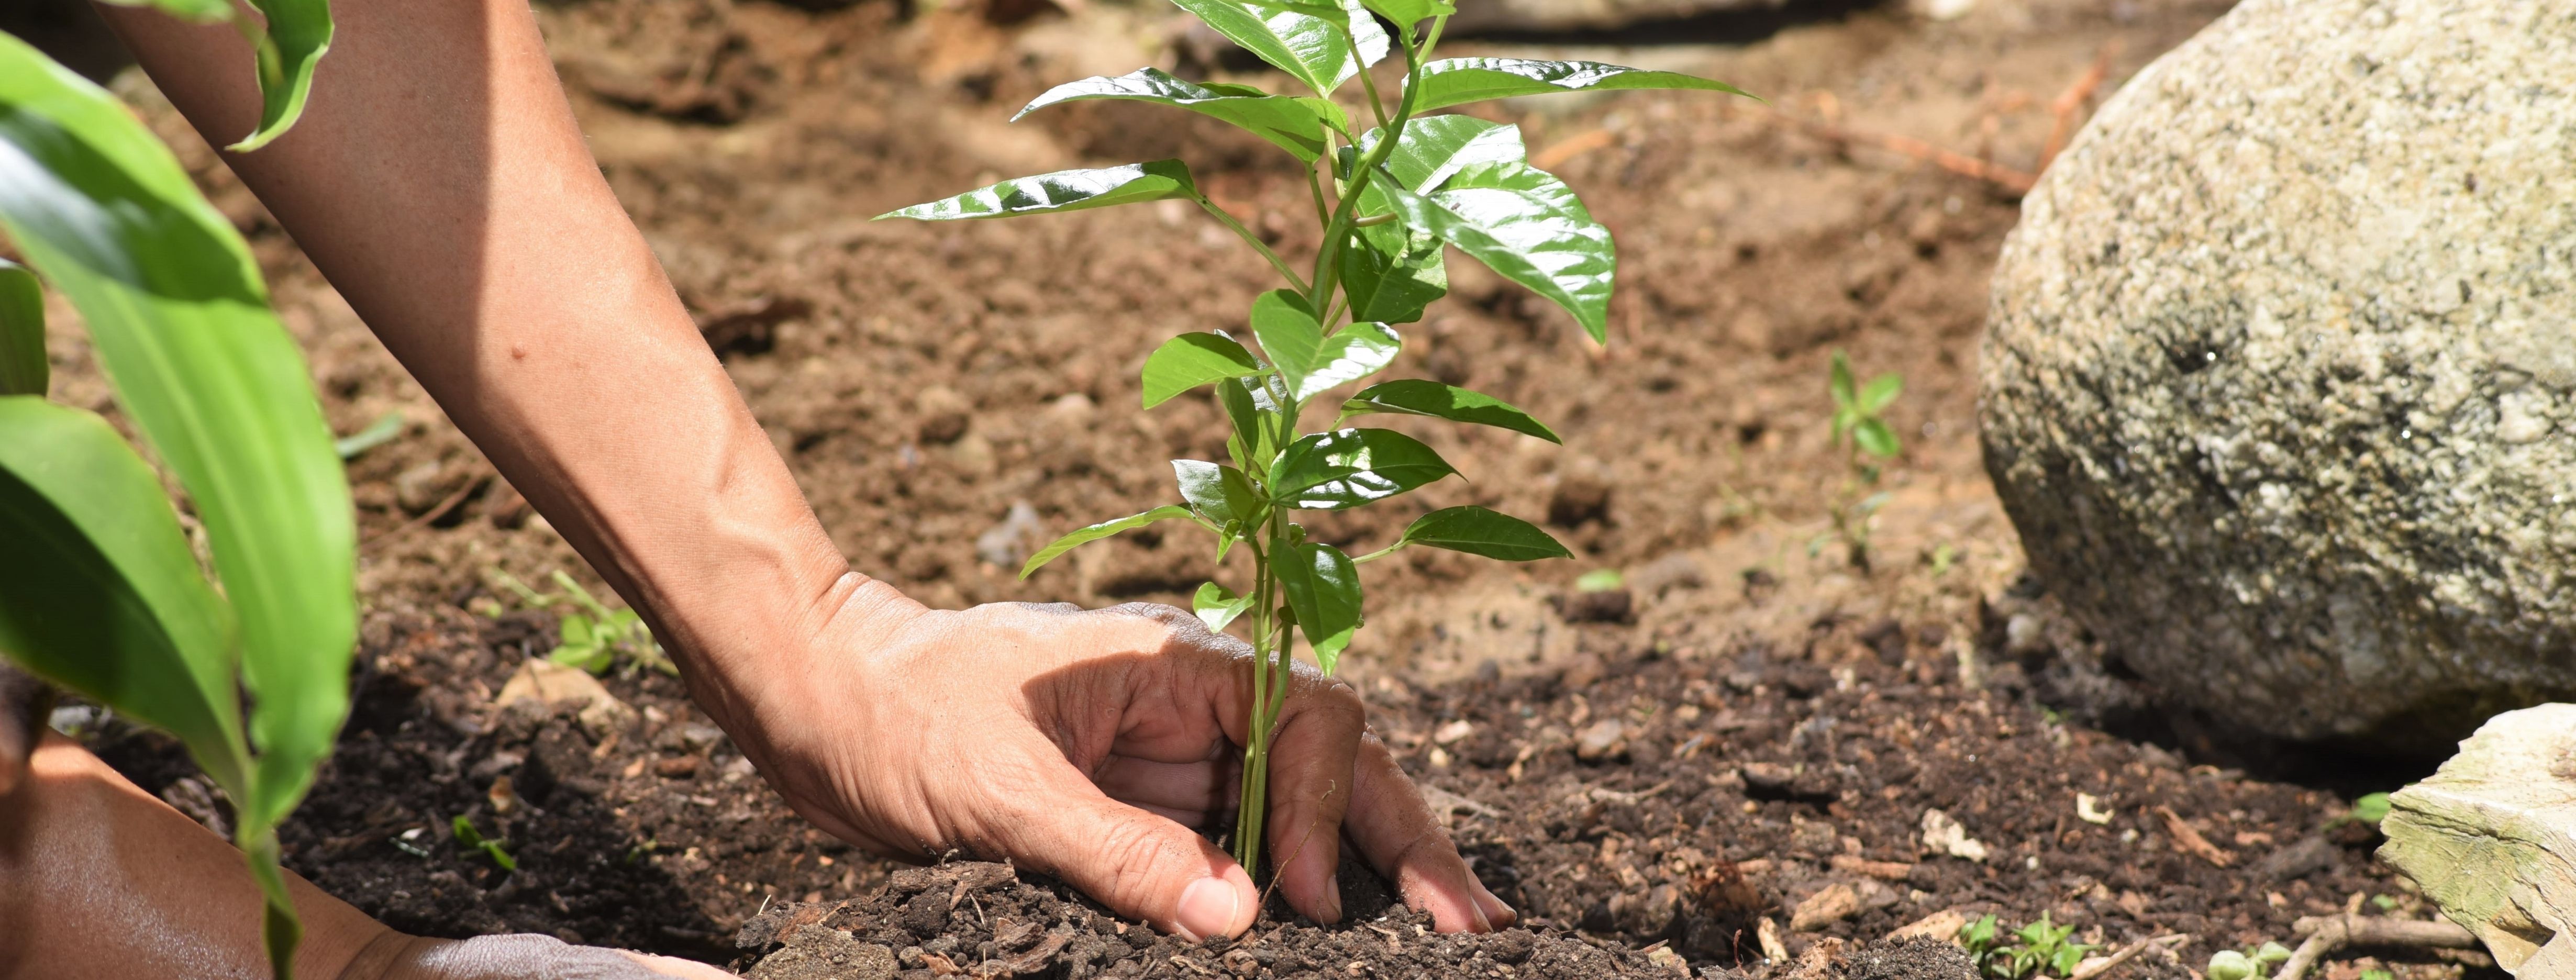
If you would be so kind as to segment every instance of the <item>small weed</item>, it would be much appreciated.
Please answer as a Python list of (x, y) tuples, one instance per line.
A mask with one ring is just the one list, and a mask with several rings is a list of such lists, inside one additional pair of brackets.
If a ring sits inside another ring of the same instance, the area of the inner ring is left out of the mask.
[(2390, 912), (2396, 910), (2400, 904), (2398, 900), (2385, 894), (2378, 894), (2371, 897), (2370, 902), (2374, 907), (2383, 912)]
[(1836, 407), (1831, 418), (1831, 443), (1845, 450), (1846, 476), (1832, 508), (1833, 530), (1810, 545), (1811, 553), (1821, 550), (1823, 543), (1837, 536), (1849, 546), (1852, 565), (1866, 572), (1868, 568), (1872, 515), (1890, 498), (1886, 492), (1863, 493), (1879, 483), (1883, 464), (1901, 453), (1901, 440), (1882, 415), (1902, 392), (1903, 379), (1895, 373), (1882, 374), (1857, 387), (1848, 359), (1838, 350), (1832, 357), (1827, 389)]
[(2208, 962), (2204, 971), (2208, 980), (2265, 980), (2273, 969), (2291, 957), (2291, 951), (2277, 942), (2268, 942), (2241, 950), (2222, 950), (2214, 954)]
[[(632, 609), (610, 610), (573, 579), (558, 569), (550, 575), (562, 592), (539, 593), (514, 576), (496, 567), (486, 570), (494, 583), (518, 597), (524, 608), (535, 610), (569, 607), (559, 618), (560, 644), (546, 656), (551, 661), (601, 675), (614, 666), (621, 652), (635, 663), (676, 677), (676, 667), (654, 640), (648, 627)], [(485, 607), (486, 614), (497, 617), (503, 608), (496, 602)]]
[(451, 826), (456, 840), (462, 849), (469, 852), (480, 851), (505, 871), (517, 871), (517, 864), (513, 856), (508, 853), (501, 841), (484, 837), (475, 827), (467, 816), (459, 814), (452, 819)]
[(2389, 792), (2378, 792), (2365, 795), (2356, 800), (2349, 811), (2329, 821), (2324, 828), (2330, 830), (2354, 823), (2363, 823), (2376, 827), (2388, 815), (2392, 806)]
[(352, 460), (370, 450), (399, 438), (404, 431), (405, 418), (399, 411), (386, 413), (358, 432), (334, 439), (335, 454), (343, 461)]
[(1603, 568), (1584, 573), (1575, 580), (1574, 587), (1578, 592), (1600, 592), (1618, 589), (1624, 584), (1624, 576), (1616, 569)]
[(1961, 932), (1959, 939), (1984, 976), (1998, 980), (2011, 980), (2047, 976), (2063, 977), (2069, 975), (2088, 953), (2099, 947), (2092, 944), (2070, 942), (2075, 927), (2054, 925), (2045, 911), (2040, 919), (2014, 931), (2006, 932), (1995, 915), (1986, 915)]

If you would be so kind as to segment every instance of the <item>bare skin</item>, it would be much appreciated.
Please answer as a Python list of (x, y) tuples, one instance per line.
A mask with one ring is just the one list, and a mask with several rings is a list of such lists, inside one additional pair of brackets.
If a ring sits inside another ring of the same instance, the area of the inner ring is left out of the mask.
[[(933, 611), (852, 569), (833, 545), (598, 172), (572, 117), (525, 3), (512, 0), (337, 0), (338, 34), (301, 124), (266, 150), (226, 158), (339, 291), (465, 433), (650, 624), (678, 659), (695, 700), (730, 734), (795, 809), (827, 830), (881, 853), (920, 859), (959, 849), (1059, 875), (1120, 911), (1190, 938), (1241, 934), (1257, 912), (1253, 879), (1194, 831), (1234, 799), (1232, 753), (1243, 740), (1249, 651), (1166, 606), (1091, 611), (1015, 604)], [(1372, 735), (1354, 691), (1308, 672), (1293, 687), (1271, 769), (1270, 853), (1285, 856), (1281, 893), (1316, 921), (1340, 919), (1333, 872), (1346, 840), (1446, 932), (1497, 928), (1515, 915), (1474, 878), (1416, 790)], [(258, 106), (242, 41), (227, 28), (190, 27), (143, 9), (101, 7), (180, 111), (218, 146), (250, 131)]]

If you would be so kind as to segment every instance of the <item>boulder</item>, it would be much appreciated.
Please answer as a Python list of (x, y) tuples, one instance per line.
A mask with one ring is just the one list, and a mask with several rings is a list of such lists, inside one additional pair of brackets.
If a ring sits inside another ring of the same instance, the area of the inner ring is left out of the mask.
[(2576, 976), (2576, 850), (2576, 704), (2551, 704), (2499, 715), (2480, 728), (2434, 776), (2391, 795), (2391, 810), (2380, 824), (2388, 839), (2378, 855), (2416, 882), (2448, 918), (2470, 929), (2505, 969), (2519, 976), (2545, 978)]
[(1987, 466), (2036, 572), (2113, 655), (2201, 714), (2276, 736), (2435, 754), (2494, 712), (2576, 693), (2576, 412), (2576, 4), (2509, 0), (2249, 0), (2125, 84), (2033, 189), (1996, 270), (1978, 402)]

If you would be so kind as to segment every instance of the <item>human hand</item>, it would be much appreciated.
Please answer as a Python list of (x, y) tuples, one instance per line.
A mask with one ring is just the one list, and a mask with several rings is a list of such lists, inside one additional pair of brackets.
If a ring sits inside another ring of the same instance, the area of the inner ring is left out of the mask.
[[(798, 812), (839, 836), (888, 855), (933, 858), (955, 848), (1058, 876), (1118, 911), (1193, 939), (1239, 934), (1253, 923), (1260, 898), (1246, 872), (1194, 830), (1232, 808), (1253, 667), (1248, 645), (1214, 633), (1177, 608), (1140, 604), (1087, 612), (1068, 605), (995, 604), (961, 611), (930, 611), (880, 583), (864, 582), (844, 599), (796, 669), (777, 672), (764, 691), (733, 699), (737, 741)], [(1300, 665), (1281, 717), (1270, 770), (1269, 852), (1284, 862), (1279, 887), (1296, 910), (1321, 923), (1342, 915), (1335, 873), (1344, 836), (1443, 932), (1488, 930), (1513, 923), (1517, 915), (1478, 882), (1385, 746), (1366, 730), (1363, 706), (1349, 686)]]

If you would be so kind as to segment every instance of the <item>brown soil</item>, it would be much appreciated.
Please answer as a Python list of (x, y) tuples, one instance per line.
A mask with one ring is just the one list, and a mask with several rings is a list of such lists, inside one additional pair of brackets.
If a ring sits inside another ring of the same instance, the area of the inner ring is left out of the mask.
[[(2401, 916), (2429, 914), (2352, 829), (2323, 831), (2350, 791), (2394, 787), (2404, 772), (2243, 774), (2217, 745), (2187, 737), (2032, 585), (1979, 465), (1973, 429), (1973, 354), (1991, 261), (2017, 213), (2010, 192), (1853, 139), (1822, 138), (1745, 101), (1667, 92), (1494, 106), (1619, 236), (1624, 263), (1609, 347), (1594, 348), (1545, 304), (1455, 262), (1456, 295), (1409, 331), (1403, 372), (1474, 386), (1524, 406), (1565, 434), (1565, 449), (1485, 431), (1407, 424), (1470, 476), (1316, 528), (1330, 542), (1379, 541), (1423, 509), (1472, 502), (1549, 520), (1583, 558), (1522, 568), (1414, 552), (1372, 577), (1372, 620), (1344, 668), (1373, 703), (1377, 727), (1450, 811), (1459, 842), (1528, 928), (1481, 939), (1427, 937), (1401, 905), (1330, 929), (1270, 919), (1246, 942), (1192, 949), (1118, 921), (1049, 882), (991, 878), (979, 864), (903, 871), (850, 850), (794, 817), (664, 676), (626, 671), (608, 681), (641, 719), (591, 732), (568, 714), (490, 705), (516, 661), (552, 647), (548, 614), (485, 615), (489, 570), (595, 578), (438, 412), (214, 158), (131, 73), (119, 82), (253, 240), (340, 431), (402, 412), (405, 436), (354, 461), (366, 620), (356, 714), (321, 784), (284, 832), (289, 865), (398, 928), (448, 936), (516, 929), (732, 963), (804, 942), (884, 946), (904, 971), (1026, 963), (1039, 975), (1654, 975), (1671, 964), (1778, 975), (1943, 976), (1957, 961), (1877, 938), (1943, 910), (2070, 923), (2095, 944), (2188, 932), (2182, 959), (2287, 935), (2293, 919), (2385, 894)], [(539, 10), (600, 161), (852, 562), (929, 602), (1177, 600), (1212, 572), (1202, 548), (1139, 533), (1090, 549), (1023, 584), (1008, 566), (1052, 533), (1168, 499), (1166, 458), (1220, 455), (1218, 412), (1201, 399), (1138, 412), (1134, 368), (1169, 333), (1235, 324), (1266, 271), (1188, 212), (1147, 206), (1004, 224), (869, 224), (872, 214), (1007, 175), (1184, 155), (1220, 202), (1295, 254), (1304, 186), (1260, 144), (1197, 118), (1096, 103), (1005, 125), (1018, 103), (1055, 81), (1158, 64), (1195, 75), (1242, 70), (1158, 4), (966, 1), (907, 17), (892, 4), (589, 0)], [(1712, 74), (1766, 95), (1778, 112), (1860, 133), (1896, 133), (2035, 170), (2058, 96), (2105, 56), (2109, 89), (2224, 9), (2220, 0), (1984, 0), (1958, 21), (1928, 22), (1893, 6), (1668, 25), (1579, 44), (1462, 39), (1454, 52), (1579, 57)], [(1864, 566), (1823, 530), (1848, 477), (1825, 432), (1824, 366), (1833, 349), (1908, 381), (1892, 419), (1906, 436)], [(94, 744), (150, 789), (219, 821), (168, 740), (110, 725)], [(109, 393), (75, 337), (58, 345), (56, 398), (105, 409)], [(1977, 862), (1925, 847), (1925, 811), (1940, 810), (1989, 851)], [(459, 814), (508, 843), (517, 872), (455, 846), (447, 826)], [(1628, 573), (1621, 593), (1568, 595), (1574, 576), (1604, 566)], [(1761, 962), (1764, 919), (1803, 964)], [(2147, 956), (2116, 977), (2180, 976), (2181, 966)], [(2401, 975), (2456, 975), (2457, 965), (2399, 964)], [(2078, 815), (2079, 792), (2113, 815), (2099, 825)], [(999, 533), (1025, 501), (1038, 529)]]

